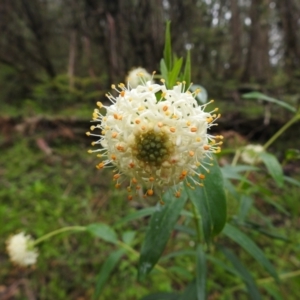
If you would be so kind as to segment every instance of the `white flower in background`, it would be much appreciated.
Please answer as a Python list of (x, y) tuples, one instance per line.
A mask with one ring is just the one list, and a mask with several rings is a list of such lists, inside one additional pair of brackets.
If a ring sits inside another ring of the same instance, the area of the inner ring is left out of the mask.
[(250, 144), (243, 148), (243, 149), (241, 153), (241, 157), (242, 161), (248, 164), (255, 164), (261, 162), (261, 160), (259, 157), (259, 153), (263, 152), (264, 151), (264, 147), (260, 145), (256, 145)]
[(132, 69), (128, 74), (127, 79), (126, 77), (126, 82), (128, 82), (129, 87), (132, 88), (136, 88), (137, 86), (142, 84), (147, 81), (151, 81), (152, 79), (152, 75), (151, 75), (143, 68), (139, 67), (139, 68)]
[(38, 254), (37, 250), (33, 247), (34, 240), (29, 236), (24, 234), (24, 232), (11, 236), (7, 241), (6, 244), (6, 248), (9, 255), (11, 261), (16, 264), (22, 266), (26, 266), (30, 265), (35, 264), (37, 260)]
[[(127, 189), (129, 193), (128, 199), (132, 200), (132, 192), (136, 192), (143, 186), (148, 187), (145, 196), (154, 194), (154, 189), (160, 192), (169, 187), (174, 186), (190, 177), (195, 184), (201, 185), (205, 175), (199, 173), (198, 167), (202, 166), (204, 170), (208, 171), (208, 165), (203, 165), (203, 158), (210, 157), (212, 153), (220, 152), (221, 141), (215, 141), (223, 136), (211, 136), (206, 131), (215, 124), (214, 122), (220, 115), (215, 114), (216, 109), (211, 112), (204, 112), (205, 105), (199, 106), (194, 98), (196, 94), (185, 90), (185, 83), (180, 83), (168, 91), (162, 79), (163, 84), (156, 84), (149, 81), (132, 89), (126, 88), (124, 84), (119, 84), (117, 88), (112, 86), (118, 93), (117, 97), (107, 94), (108, 99), (113, 103), (109, 107), (97, 102), (99, 109), (94, 109), (93, 120), (100, 123), (91, 127), (91, 131), (99, 130), (101, 134), (86, 133), (100, 138), (91, 144), (100, 148), (96, 150), (89, 150), (90, 153), (99, 152), (98, 157), (104, 157), (104, 160), (97, 165), (98, 170), (110, 165), (116, 166), (113, 177), (116, 182), (116, 187), (120, 187), (122, 175), (130, 177), (130, 183)], [(176, 190), (175, 196), (180, 197), (180, 190)], [(102, 114), (102, 108), (106, 108), (106, 115)]]

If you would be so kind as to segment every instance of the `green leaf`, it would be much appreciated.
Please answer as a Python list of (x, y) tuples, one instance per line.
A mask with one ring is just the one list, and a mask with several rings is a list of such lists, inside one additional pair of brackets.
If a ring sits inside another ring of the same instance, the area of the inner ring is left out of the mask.
[(162, 77), (165, 81), (166, 86), (168, 86), (169, 82), (168, 74), (168, 70), (164, 59), (161, 59), (160, 64), (160, 70)]
[(206, 257), (201, 245), (199, 244), (197, 245), (196, 256), (196, 284), (197, 296), (197, 300), (206, 300), (205, 296), (206, 292), (205, 293), (206, 287)]
[(300, 187), (300, 181), (297, 180), (293, 178), (286, 176), (284, 176), (284, 180), (289, 183), (294, 185)]
[(269, 153), (265, 152), (262, 152), (258, 154), (266, 166), (270, 174), (276, 182), (280, 188), (281, 187), (283, 186), (284, 179), (283, 172), (282, 168), (280, 164), (275, 156)]
[(196, 254), (195, 250), (180, 250), (178, 251), (172, 252), (166, 255), (161, 258), (161, 261), (165, 261), (171, 258), (181, 256), (195, 256)]
[(270, 262), (266, 257), (260, 248), (256, 245), (252, 239), (251, 239), (237, 228), (227, 223), (223, 231), (224, 234), (238, 244), (253, 257), (265, 268), (267, 272), (277, 280), (279, 280), (276, 271), (273, 266)]
[(283, 300), (283, 297), (282, 297), (280, 292), (279, 289), (272, 284), (265, 284), (267, 285), (263, 285), (263, 287), (274, 299), (275, 300)]
[(125, 251), (126, 250), (120, 249), (110, 254), (106, 261), (103, 264), (98, 275), (97, 275), (95, 291), (93, 299), (99, 299), (99, 295), (100, 296), (104, 286), (113, 270), (116, 266), (123, 255)]
[(108, 242), (114, 243), (114, 244), (118, 243), (118, 240), (116, 232), (110, 227), (107, 225), (103, 223), (94, 223), (96, 224), (91, 224), (86, 227), (89, 232), (93, 235), (102, 239)]
[(174, 62), (174, 66), (171, 71), (170, 73), (169, 71), (169, 79), (168, 88), (171, 88), (176, 85), (177, 80), (178, 82), (178, 77), (182, 66), (183, 60), (181, 57), (180, 59), (176, 60), (175, 64)]
[(192, 282), (188, 284), (188, 285), (184, 291), (180, 298), (180, 300), (198, 300), (197, 297), (196, 281), (194, 279)]
[(288, 110), (294, 113), (296, 113), (296, 109), (287, 103), (283, 101), (267, 96), (259, 92), (253, 92), (245, 94), (242, 97), (246, 99), (259, 99), (267, 101), (273, 103), (275, 103), (280, 106), (283, 107)]
[(154, 213), (155, 209), (156, 211), (155, 207), (147, 207), (149, 208), (145, 208), (132, 213), (126, 216), (117, 222), (116, 225), (121, 225), (128, 222), (141, 218), (148, 216)]
[[(206, 177), (203, 181), (204, 187), (196, 186), (192, 189), (186, 186), (186, 190), (191, 201), (196, 208), (198, 213), (201, 218), (200, 222), (201, 222), (204, 237), (207, 243), (216, 235), (221, 232), (225, 224), (226, 220), (226, 199), (224, 190), (223, 185), (223, 178), (217, 161), (215, 158), (211, 161), (209, 158), (205, 158), (202, 163), (205, 165), (213, 163), (213, 165), (209, 167), (209, 173), (206, 173)], [(203, 169), (200, 167), (198, 170), (199, 174), (203, 172)], [(188, 178), (190, 184), (193, 185), (193, 182)]]
[(130, 245), (134, 239), (135, 235), (136, 235), (136, 231), (127, 231), (122, 234), (122, 239), (124, 243)]
[(182, 80), (186, 82), (186, 87), (188, 88), (190, 86), (191, 80), (191, 64), (190, 51), (187, 51), (187, 55), (186, 57), (184, 71)]
[(251, 207), (252, 207), (253, 203), (253, 199), (250, 197), (246, 195), (243, 195), (240, 200), (240, 203), (238, 217), (240, 221), (244, 221), (248, 214)]
[(178, 275), (176, 276), (181, 278), (179, 279), (187, 280), (189, 280), (188, 281), (193, 279), (193, 275), (191, 273), (186, 267), (176, 266), (170, 266), (169, 268), (168, 266), (168, 271), (172, 273)]
[(164, 194), (163, 199), (164, 205), (157, 203), (156, 210), (153, 214), (150, 221), (149, 227), (146, 233), (145, 239), (142, 246), (138, 270), (138, 275), (139, 279), (143, 279), (153, 268), (159, 259), (165, 247), (171, 233), (176, 223), (179, 216), (181, 210), (184, 206), (188, 197), (184, 191), (181, 192), (181, 196), (177, 199), (174, 195), (175, 191), (173, 187), (172, 189), (170, 189)]
[(166, 66), (168, 70), (171, 70), (172, 66), (172, 52), (171, 41), (170, 26), (171, 22), (169, 21), (167, 21), (166, 25), (165, 38), (164, 55), (164, 59)]
[(228, 272), (234, 275), (235, 276), (239, 276), (239, 273), (234, 269), (226, 265), (225, 263), (218, 259), (213, 256), (209, 255), (207, 255), (207, 259), (216, 265), (222, 268)]
[(226, 257), (232, 264), (237, 271), (244, 282), (251, 298), (251, 299), (256, 300), (262, 299), (260, 293), (252, 276), (249, 272), (244, 266), (235, 254), (230, 250), (226, 248), (221, 248), (221, 250)]

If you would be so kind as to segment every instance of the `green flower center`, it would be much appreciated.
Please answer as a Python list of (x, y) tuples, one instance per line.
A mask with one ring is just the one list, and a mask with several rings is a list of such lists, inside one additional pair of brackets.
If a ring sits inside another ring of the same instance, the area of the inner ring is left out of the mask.
[(165, 133), (160, 132), (156, 132), (151, 130), (147, 132), (139, 135), (135, 137), (136, 152), (137, 150), (136, 156), (139, 160), (143, 162), (152, 166), (160, 166), (170, 155), (172, 148), (172, 144), (168, 137)]

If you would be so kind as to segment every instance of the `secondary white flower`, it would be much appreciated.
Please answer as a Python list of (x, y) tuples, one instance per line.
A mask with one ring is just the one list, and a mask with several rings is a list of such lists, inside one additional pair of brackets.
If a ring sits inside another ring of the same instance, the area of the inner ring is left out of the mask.
[(126, 80), (131, 88), (135, 88), (139, 85), (143, 84), (143, 82), (151, 81), (152, 79), (152, 75), (151, 75), (143, 68), (139, 67), (134, 69), (133, 69), (129, 72), (127, 77)]
[[(176, 185), (190, 177), (195, 184), (202, 185), (201, 181), (206, 177), (198, 172), (198, 167), (202, 165), (205, 171), (208, 167), (203, 164), (203, 158), (220, 151), (221, 141), (215, 141), (224, 137), (208, 135), (207, 130), (212, 126), (217, 124), (213, 123), (220, 115), (215, 114), (216, 109), (211, 112), (204, 112), (205, 105), (199, 106), (194, 98), (196, 93), (185, 92), (185, 83), (180, 83), (168, 91), (162, 79), (163, 84), (156, 84), (149, 81), (132, 89), (120, 83), (117, 89), (113, 84), (112, 88), (117, 91), (119, 95), (115, 97), (110, 94), (106, 95), (113, 105), (105, 106), (101, 102), (96, 103), (100, 109), (94, 109), (93, 120), (100, 123), (95, 126), (91, 126), (91, 131), (100, 129), (100, 134), (86, 133), (100, 138), (91, 145), (100, 145), (99, 149), (88, 152), (99, 152), (98, 156), (105, 159), (96, 166), (100, 169), (112, 164), (116, 169), (113, 178), (116, 182), (116, 187), (120, 186), (122, 174), (130, 177), (130, 183), (127, 189), (129, 193), (128, 200), (132, 199), (132, 191), (137, 191), (143, 186), (148, 187), (145, 195), (153, 195), (154, 189), (161, 191), (168, 187)], [(102, 115), (102, 108), (106, 108), (106, 115)], [(180, 197), (180, 191), (177, 189), (176, 196)]]
[(37, 250), (33, 248), (35, 247), (33, 246), (34, 240), (29, 236), (24, 234), (24, 232), (11, 236), (7, 241), (6, 244), (6, 248), (9, 255), (10, 259), (12, 262), (21, 266), (26, 266), (30, 265), (35, 264), (38, 256)]
[(253, 164), (261, 162), (261, 160), (259, 157), (259, 153), (263, 152), (264, 151), (264, 147), (260, 145), (256, 145), (250, 144), (243, 148), (243, 149), (241, 153), (241, 157), (242, 161), (248, 164)]

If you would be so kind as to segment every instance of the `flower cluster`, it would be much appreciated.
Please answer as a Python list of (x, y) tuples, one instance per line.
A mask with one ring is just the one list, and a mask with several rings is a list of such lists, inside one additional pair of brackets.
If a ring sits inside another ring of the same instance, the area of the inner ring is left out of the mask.
[[(199, 106), (194, 97), (198, 91), (194, 93), (186, 91), (185, 83), (179, 83), (171, 89), (167, 89), (162, 79), (162, 84), (158, 84), (145, 80), (135, 88), (121, 84), (112, 87), (118, 94), (117, 98), (110, 94), (106, 95), (113, 105), (105, 106), (98, 101), (98, 109), (94, 109), (93, 120), (99, 124), (91, 126), (91, 131), (99, 130), (101, 134), (87, 132), (87, 136), (95, 136), (99, 139), (91, 144), (100, 147), (95, 150), (89, 150), (90, 153), (98, 151), (98, 157), (104, 158), (96, 167), (100, 169), (111, 165), (116, 167), (113, 178), (116, 182), (116, 187), (120, 187), (122, 175), (125, 175), (130, 178), (128, 200), (132, 199), (132, 194), (146, 185), (147, 189), (145, 195), (151, 196), (155, 190), (163, 192), (165, 188), (176, 185), (190, 177), (195, 184), (201, 185), (205, 175), (199, 172), (199, 165), (208, 170), (203, 162), (204, 158), (220, 151), (223, 136), (213, 136), (207, 133), (207, 129), (217, 124), (213, 123), (220, 115), (215, 113), (217, 109), (210, 112), (204, 112), (205, 105)], [(176, 196), (180, 197), (180, 189), (177, 187)], [(102, 112), (106, 108), (106, 115)], [(142, 74), (138, 75), (143, 78)]]
[(143, 84), (144, 81), (150, 81), (152, 80), (152, 76), (143, 68), (139, 67), (131, 70), (128, 74), (127, 78), (126, 79), (126, 83), (127, 81), (130, 88), (135, 88), (139, 85)]
[(38, 252), (34, 249), (33, 240), (30, 236), (26, 235), (22, 232), (20, 233), (12, 236), (7, 240), (6, 247), (8, 253), (11, 261), (16, 264), (20, 266), (26, 266), (30, 265), (35, 264), (38, 256)]
[(243, 149), (241, 153), (241, 157), (242, 161), (248, 164), (253, 165), (251, 164), (256, 164), (261, 162), (261, 160), (259, 157), (259, 153), (261, 153), (265, 151), (263, 146), (259, 145), (256, 145), (250, 144), (243, 148)]

